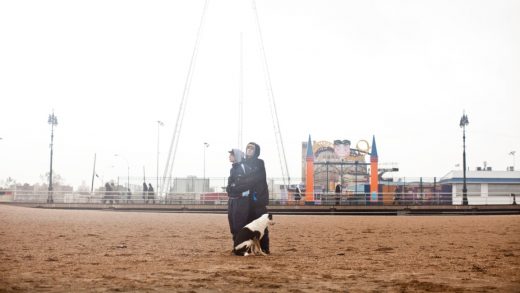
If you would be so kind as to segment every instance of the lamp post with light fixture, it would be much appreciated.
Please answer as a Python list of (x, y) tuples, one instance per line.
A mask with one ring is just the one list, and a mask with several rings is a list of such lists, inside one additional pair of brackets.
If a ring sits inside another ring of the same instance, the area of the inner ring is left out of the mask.
[(50, 155), (50, 164), (49, 179), (48, 194), (47, 203), (53, 203), (53, 192), (52, 177), (53, 167), (52, 169), (53, 163), (53, 136), (54, 126), (58, 125), (57, 115), (55, 117), (54, 112), (48, 116), (48, 122), (51, 126), (51, 134)]
[(463, 195), (462, 201), (462, 205), (468, 205), (467, 191), (466, 178), (466, 161), (465, 140), (465, 128), (469, 123), (468, 117), (464, 112), (463, 115), (460, 120), (459, 126), (463, 128), (463, 187), (462, 191)]

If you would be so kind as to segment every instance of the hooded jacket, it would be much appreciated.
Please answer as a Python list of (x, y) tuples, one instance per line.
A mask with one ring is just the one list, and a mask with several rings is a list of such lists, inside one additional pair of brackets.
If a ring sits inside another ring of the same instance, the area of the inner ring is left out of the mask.
[(266, 207), (269, 203), (269, 192), (266, 177), (265, 165), (263, 160), (258, 158), (260, 154), (260, 146), (253, 142), (248, 143), (255, 146), (255, 151), (253, 157), (245, 159), (244, 163), (247, 170), (246, 175), (242, 176), (236, 181), (235, 186), (231, 189), (235, 192), (240, 193), (249, 190), (253, 207)]
[(233, 198), (240, 197), (242, 193), (235, 191), (231, 190), (235, 185), (238, 178), (245, 175), (245, 168), (243, 162), (244, 154), (241, 150), (237, 149), (232, 149), (232, 152), (234, 156), (235, 160), (230, 170), (230, 175), (228, 178), (228, 183), (226, 189), (228, 196)]

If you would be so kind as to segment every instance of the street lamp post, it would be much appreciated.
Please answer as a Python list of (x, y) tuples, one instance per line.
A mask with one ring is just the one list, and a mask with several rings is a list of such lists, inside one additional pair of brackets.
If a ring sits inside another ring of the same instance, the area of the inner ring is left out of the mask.
[(466, 178), (466, 161), (465, 140), (465, 128), (469, 123), (468, 117), (464, 112), (462, 117), (461, 117), (459, 125), (463, 128), (463, 188), (462, 193), (463, 191), (462, 205), (468, 205), (467, 191)]
[(205, 189), (205, 181), (206, 175), (205, 177), (206, 161), (206, 150), (209, 146), (209, 143), (205, 142), (204, 141), (203, 154), (203, 191), (207, 191)]
[(158, 120), (157, 121), (157, 154), (156, 173), (156, 188), (157, 192), (160, 192), (159, 183), (159, 155), (160, 151), (159, 147), (160, 137), (160, 127), (165, 125), (164, 124), (162, 121)]
[(51, 134), (50, 155), (50, 164), (49, 179), (48, 196), (47, 203), (53, 203), (53, 194), (52, 177), (53, 167), (52, 169), (53, 161), (53, 135), (54, 125), (58, 125), (57, 116), (54, 115), (54, 112), (48, 116), (48, 122), (51, 126)]

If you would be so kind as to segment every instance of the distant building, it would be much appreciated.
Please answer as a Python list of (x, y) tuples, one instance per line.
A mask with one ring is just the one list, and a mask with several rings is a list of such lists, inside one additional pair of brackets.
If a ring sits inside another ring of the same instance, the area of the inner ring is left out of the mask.
[[(466, 182), (468, 202), (470, 205), (493, 204), (512, 204), (513, 200), (511, 193), (520, 195), (520, 171), (494, 171), (486, 169), (487, 170), (466, 171)], [(442, 192), (451, 192), (453, 205), (457, 205), (462, 203), (463, 175), (463, 170), (455, 170), (450, 172), (440, 179), (439, 183), (442, 187)]]
[(207, 192), (211, 191), (209, 187), (209, 178), (198, 178), (195, 176), (189, 176), (185, 178), (173, 178), (170, 190), (171, 193), (200, 193)]

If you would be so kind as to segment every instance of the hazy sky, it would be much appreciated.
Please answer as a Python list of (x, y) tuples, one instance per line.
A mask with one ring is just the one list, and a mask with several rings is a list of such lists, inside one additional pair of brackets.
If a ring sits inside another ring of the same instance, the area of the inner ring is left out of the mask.
[[(291, 177), (300, 177), (301, 142), (311, 135), (313, 140), (349, 139), (354, 143), (376, 137), (380, 163), (396, 162), (401, 170), (393, 176), (420, 177), (441, 177), (462, 162), (462, 132), (459, 121), (464, 109), (470, 122), (467, 128), (467, 160), (471, 170), (485, 162), (497, 171), (513, 164), (512, 150), (520, 151), (520, 1), (439, 1), (257, 0), (256, 4)], [(179, 1), (0, 1), (0, 186), (9, 176), (21, 183), (37, 183), (49, 168), (50, 127), (46, 121), (53, 109), (59, 124), (55, 130), (54, 169), (69, 185), (90, 184), (94, 154), (97, 154), (97, 171), (105, 180), (126, 175), (129, 166), (131, 176), (156, 176), (158, 119), (166, 124), (160, 128), (160, 170), (162, 174), (205, 2), (201, 0)], [(210, 144), (206, 153), (206, 177), (227, 177), (229, 170), (227, 149), (237, 146), (240, 49), (240, 34), (243, 34), (244, 97), (243, 149), (249, 140), (261, 145), (268, 178), (281, 176), (271, 119), (256, 26), (251, 1), (242, 0), (209, 1), (174, 168), (174, 176), (203, 175), (204, 141)]]

